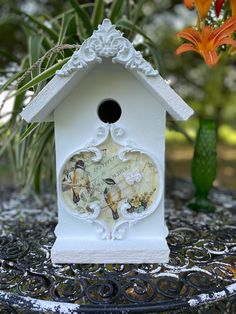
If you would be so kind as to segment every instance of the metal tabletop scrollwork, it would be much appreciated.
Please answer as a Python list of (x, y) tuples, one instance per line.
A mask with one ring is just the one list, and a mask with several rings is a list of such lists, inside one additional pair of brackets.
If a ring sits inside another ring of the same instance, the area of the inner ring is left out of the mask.
[(211, 199), (218, 209), (212, 214), (202, 214), (191, 211), (187, 208), (187, 204), (193, 193), (190, 182), (179, 180), (173, 182), (169, 180), (167, 184), (166, 219), (170, 231), (168, 242), (171, 252), (169, 264), (143, 264), (139, 265), (127, 264), (120, 264), (82, 265), (76, 264), (52, 265), (50, 258), (50, 249), (54, 241), (54, 230), (56, 223), (56, 216), (55, 201), (49, 193), (45, 195), (41, 205), (36, 204), (33, 199), (23, 197), (15, 192), (5, 196), (1, 204), (0, 218), (1, 224), (0, 251), (0, 313), (74, 313), (226, 313), (236, 313), (236, 193), (218, 189), (212, 190)]

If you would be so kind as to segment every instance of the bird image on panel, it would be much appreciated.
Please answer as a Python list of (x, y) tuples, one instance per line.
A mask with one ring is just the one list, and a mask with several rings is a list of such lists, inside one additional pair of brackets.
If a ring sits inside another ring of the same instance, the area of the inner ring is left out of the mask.
[(104, 197), (106, 202), (111, 210), (114, 221), (115, 220), (119, 219), (119, 215), (117, 209), (118, 209), (118, 205), (121, 200), (121, 190), (114, 180), (110, 178), (107, 178), (103, 181), (105, 182), (107, 186), (104, 191)]
[(85, 165), (83, 160), (79, 159), (75, 164), (75, 168), (73, 172), (72, 179), (73, 188), (72, 186), (73, 197), (73, 201), (77, 206), (79, 202), (81, 197), (81, 191), (89, 193), (90, 191), (90, 183), (88, 175), (85, 169)]

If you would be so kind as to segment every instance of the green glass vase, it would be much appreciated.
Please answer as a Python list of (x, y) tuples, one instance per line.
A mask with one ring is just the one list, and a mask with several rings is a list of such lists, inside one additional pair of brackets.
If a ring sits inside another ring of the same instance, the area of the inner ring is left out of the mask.
[(216, 124), (214, 120), (200, 119), (200, 124), (197, 136), (194, 150), (194, 154), (192, 164), (192, 180), (196, 190), (195, 198), (189, 203), (188, 207), (194, 210), (201, 212), (214, 212), (215, 208), (214, 206), (208, 198), (208, 194), (212, 187), (216, 176), (217, 163), (216, 156), (217, 156), (216, 149)]

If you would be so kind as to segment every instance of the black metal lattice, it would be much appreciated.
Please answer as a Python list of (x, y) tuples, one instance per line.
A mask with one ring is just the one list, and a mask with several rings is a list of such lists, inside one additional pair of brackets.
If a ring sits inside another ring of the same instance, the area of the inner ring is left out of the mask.
[(236, 194), (229, 192), (215, 189), (210, 197), (217, 207), (216, 214), (198, 214), (187, 209), (186, 205), (192, 194), (192, 188), (188, 182), (179, 180), (174, 183), (169, 181), (167, 188), (166, 211), (166, 218), (170, 233), (168, 241), (171, 252), (169, 263), (164, 265), (154, 264), (147, 264), (135, 265), (130, 264), (96, 265), (52, 265), (50, 259), (50, 249), (55, 239), (53, 232), (56, 224), (56, 217), (55, 202), (50, 195), (46, 195), (43, 202), (44, 206), (36, 206), (35, 202), (13, 193), (2, 202), (0, 217), (1, 222), (0, 255), (0, 313), (157, 313), (236, 313), (236, 215)]

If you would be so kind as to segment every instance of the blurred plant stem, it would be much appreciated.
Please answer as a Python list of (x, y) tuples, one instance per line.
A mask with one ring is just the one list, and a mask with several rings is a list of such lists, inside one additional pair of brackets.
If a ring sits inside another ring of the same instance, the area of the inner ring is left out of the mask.
[(215, 209), (213, 205), (208, 198), (208, 194), (211, 189), (216, 176), (217, 161), (216, 160), (216, 123), (214, 120), (204, 119), (200, 119), (200, 124), (197, 136), (194, 150), (194, 154), (192, 164), (192, 180), (196, 190), (195, 198), (189, 203), (189, 208), (202, 212), (213, 212)]

